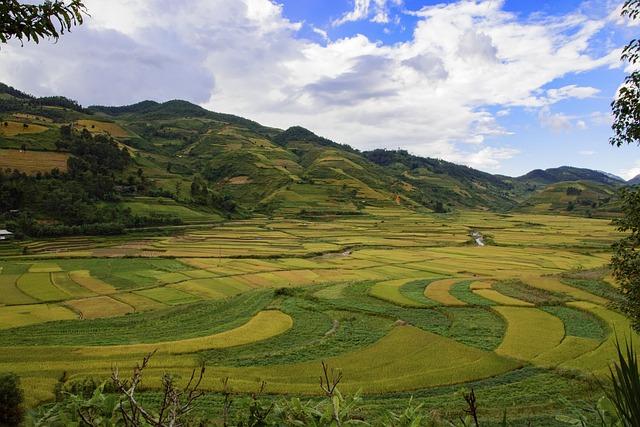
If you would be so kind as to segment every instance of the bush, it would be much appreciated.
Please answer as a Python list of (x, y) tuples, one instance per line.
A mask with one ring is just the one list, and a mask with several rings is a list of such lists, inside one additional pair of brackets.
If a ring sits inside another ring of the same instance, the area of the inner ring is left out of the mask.
[(20, 381), (18, 375), (11, 373), (0, 374), (0, 426), (17, 426), (22, 422), (24, 414), (23, 403), (24, 398), (22, 390), (20, 388)]

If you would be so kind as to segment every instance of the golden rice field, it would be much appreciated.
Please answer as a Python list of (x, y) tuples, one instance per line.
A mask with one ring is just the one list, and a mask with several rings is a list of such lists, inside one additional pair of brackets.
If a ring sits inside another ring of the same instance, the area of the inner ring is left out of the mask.
[[(88, 376), (107, 377), (113, 365), (129, 369), (146, 353), (157, 350), (145, 385), (158, 387), (162, 371), (170, 371), (184, 377), (203, 361), (208, 367), (203, 386), (212, 393), (220, 392), (220, 378), (229, 377), (234, 391), (250, 393), (264, 380), (269, 393), (314, 395), (320, 392), (317, 379), (321, 360), (344, 372), (343, 391), (361, 391), (373, 402), (383, 402), (387, 396), (411, 396), (431, 407), (446, 408), (454, 389), (472, 386), (486, 402), (486, 416), (498, 418), (504, 406), (523, 420), (542, 414), (550, 420), (567, 409), (567, 402), (594, 399), (588, 392), (593, 376), (605, 375), (614, 353), (615, 334), (630, 334), (629, 321), (612, 307), (616, 287), (606, 267), (610, 256), (610, 244), (620, 236), (605, 220), (528, 215), (502, 215), (480, 212), (433, 215), (398, 210), (368, 209), (367, 215), (316, 222), (282, 218), (224, 222), (214, 226), (186, 228), (166, 236), (129, 239), (80, 237), (20, 242), (30, 254), (0, 259), (0, 371), (12, 371), (21, 375), (30, 406), (51, 399), (56, 379), (66, 371), (71, 381)], [(492, 246), (476, 247), (469, 235), (474, 229), (491, 238)]]
[(12, 170), (16, 169), (27, 174), (33, 174), (39, 172), (49, 172), (53, 169), (57, 168), (61, 171), (67, 171), (67, 160), (69, 155), (65, 153), (61, 153), (44, 151), (25, 151), (9, 149), (0, 149), (0, 169), (4, 169), (8, 168)]

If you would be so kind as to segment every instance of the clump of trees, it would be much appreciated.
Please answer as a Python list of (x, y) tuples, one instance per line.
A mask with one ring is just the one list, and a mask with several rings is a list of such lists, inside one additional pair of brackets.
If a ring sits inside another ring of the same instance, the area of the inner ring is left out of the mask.
[[(620, 191), (623, 216), (614, 222), (618, 230), (627, 234), (614, 245), (614, 255), (611, 262), (614, 278), (618, 281), (623, 298), (619, 308), (629, 316), (635, 329), (640, 331), (640, 188), (627, 188)], [(640, 71), (636, 70), (627, 77), (619, 90), (616, 98), (612, 103), (612, 109), (614, 120), (612, 127), (614, 134), (610, 140), (611, 144), (618, 147), (633, 143), (640, 144)], [(634, 39), (623, 49), (622, 60), (635, 65), (640, 58), (640, 40)], [(640, 16), (640, 0), (628, 0), (623, 4), (622, 15), (636, 21)]]
[(18, 376), (12, 373), (7, 373), (3, 374), (0, 374), (0, 426), (17, 426), (22, 422), (24, 414), (24, 398), (23, 393), (20, 387), (20, 381)]
[(213, 191), (208, 188), (208, 183), (201, 175), (196, 175), (192, 182), (190, 192), (193, 203), (204, 206), (208, 206), (226, 213), (229, 214), (236, 212), (238, 207), (232, 196), (228, 194), (223, 194)]
[(68, 151), (71, 155), (68, 160), (66, 173), (56, 169), (49, 172), (30, 175), (16, 171), (0, 170), (0, 214), (4, 214), (8, 228), (21, 234), (36, 237), (71, 235), (109, 235), (125, 233), (126, 228), (181, 223), (181, 219), (167, 215), (142, 216), (132, 214), (130, 209), (121, 207), (114, 203), (119, 200), (119, 189), (132, 187), (142, 192), (149, 186), (141, 169), (127, 176), (127, 172), (133, 161), (125, 148), (121, 148), (110, 137), (103, 135), (94, 136), (86, 130), (77, 133), (69, 126), (62, 126), (60, 139), (56, 143), (58, 149)]

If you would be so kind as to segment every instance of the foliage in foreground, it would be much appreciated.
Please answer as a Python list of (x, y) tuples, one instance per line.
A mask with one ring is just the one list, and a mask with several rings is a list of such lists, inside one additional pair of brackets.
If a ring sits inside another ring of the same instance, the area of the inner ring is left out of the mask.
[[(163, 375), (160, 405), (157, 409), (151, 409), (140, 403), (137, 391), (152, 353), (134, 368), (131, 378), (122, 380), (116, 367), (112, 370), (111, 382), (95, 386), (85, 382), (70, 388), (61, 381), (56, 390), (57, 403), (41, 407), (29, 415), (26, 426), (94, 426), (98, 427), (125, 426), (184, 426), (215, 425), (248, 427), (269, 426), (306, 426), (327, 427), (355, 425), (380, 425), (398, 427), (444, 426), (479, 427), (478, 404), (474, 391), (461, 393), (467, 405), (463, 416), (455, 421), (444, 420), (430, 413), (410, 398), (405, 409), (398, 412), (388, 411), (376, 420), (371, 420), (363, 410), (361, 395), (345, 396), (337, 389), (343, 374), (322, 364), (322, 375), (319, 382), (324, 398), (320, 401), (304, 401), (297, 397), (274, 401), (260, 398), (265, 386), (264, 381), (256, 393), (252, 394), (249, 406), (234, 410), (234, 395), (227, 378), (222, 380), (224, 398), (221, 413), (217, 420), (202, 419), (194, 414), (196, 402), (203, 394), (199, 387), (205, 372), (204, 366), (194, 371), (184, 389), (177, 386), (175, 378), (168, 374)], [(595, 411), (602, 427), (640, 427), (640, 375), (637, 356), (630, 341), (624, 347), (617, 341), (618, 361), (612, 366), (609, 384), (603, 385), (606, 395), (599, 400)], [(585, 414), (577, 411), (572, 416), (558, 416), (557, 420), (573, 426), (594, 425)], [(505, 413), (501, 425), (510, 426)]]
[(624, 216), (615, 221), (619, 231), (627, 233), (627, 235), (614, 244), (614, 253), (612, 259), (613, 275), (620, 286), (620, 290), (624, 298), (619, 304), (620, 308), (631, 320), (634, 329), (640, 332), (640, 213), (640, 190), (622, 190), (622, 196)]
[(0, 3), (0, 42), (4, 43), (13, 38), (23, 42), (25, 39), (37, 43), (42, 39), (49, 38), (57, 40), (65, 31), (69, 32), (75, 25), (83, 24), (83, 16), (87, 12), (82, 0), (72, 0), (68, 2), (58, 0), (41, 2), (43, 4), (27, 4), (14, 0), (5, 0)]
[(16, 374), (8, 373), (6, 374), (0, 374), (0, 426), (9, 426), (18, 425), (22, 421), (24, 412), (23, 407), (23, 394), (20, 388), (20, 381)]
[[(631, 233), (614, 245), (614, 254), (612, 261), (614, 276), (619, 283), (624, 300), (621, 305), (621, 309), (632, 319), (632, 323), (635, 329), (640, 332), (640, 189), (623, 189), (621, 193), (623, 217), (615, 222), (619, 231)], [(626, 144), (636, 143), (640, 144), (640, 70), (636, 70), (627, 76), (612, 105), (612, 111), (614, 118), (613, 129), (614, 135), (610, 140), (611, 144), (619, 147)], [(634, 39), (623, 49), (622, 60), (635, 65), (640, 59), (640, 40)], [(631, 20), (637, 20), (640, 15), (640, 0), (626, 0), (622, 9), (622, 16), (627, 17)]]

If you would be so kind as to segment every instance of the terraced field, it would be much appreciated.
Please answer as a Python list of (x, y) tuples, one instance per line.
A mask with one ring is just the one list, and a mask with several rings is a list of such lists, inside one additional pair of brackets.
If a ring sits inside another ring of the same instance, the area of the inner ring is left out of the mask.
[[(185, 377), (203, 360), (209, 368), (203, 385), (214, 395), (221, 387), (220, 378), (229, 377), (234, 391), (250, 393), (264, 380), (270, 393), (319, 394), (317, 380), (321, 359), (344, 372), (343, 391), (362, 391), (371, 405), (393, 405), (395, 399), (411, 395), (431, 408), (456, 412), (451, 405), (452, 393), (463, 385), (475, 387), (483, 407), (482, 417), (498, 420), (504, 407), (522, 424), (532, 418), (552, 426), (556, 415), (567, 413), (569, 405), (588, 405), (598, 397), (589, 392), (591, 375), (603, 375), (614, 356), (614, 333), (629, 333), (629, 322), (609, 305), (614, 285), (606, 267), (610, 243), (618, 237), (608, 221), (533, 215), (499, 215), (482, 212), (435, 215), (402, 210), (369, 208), (361, 215), (324, 222), (282, 218), (258, 219), (176, 229), (171, 235), (124, 240), (120, 238), (75, 238), (18, 242), (30, 255), (7, 256), (0, 261), (0, 371), (16, 371), (22, 378), (30, 405), (52, 398), (54, 381), (66, 370), (72, 380), (87, 376), (107, 377), (113, 364), (128, 369), (145, 353), (158, 349), (145, 385), (157, 387), (160, 375), (166, 369)], [(477, 248), (469, 235), (473, 229), (491, 237), (492, 245)], [(577, 277), (589, 271), (590, 283), (583, 286)]]

